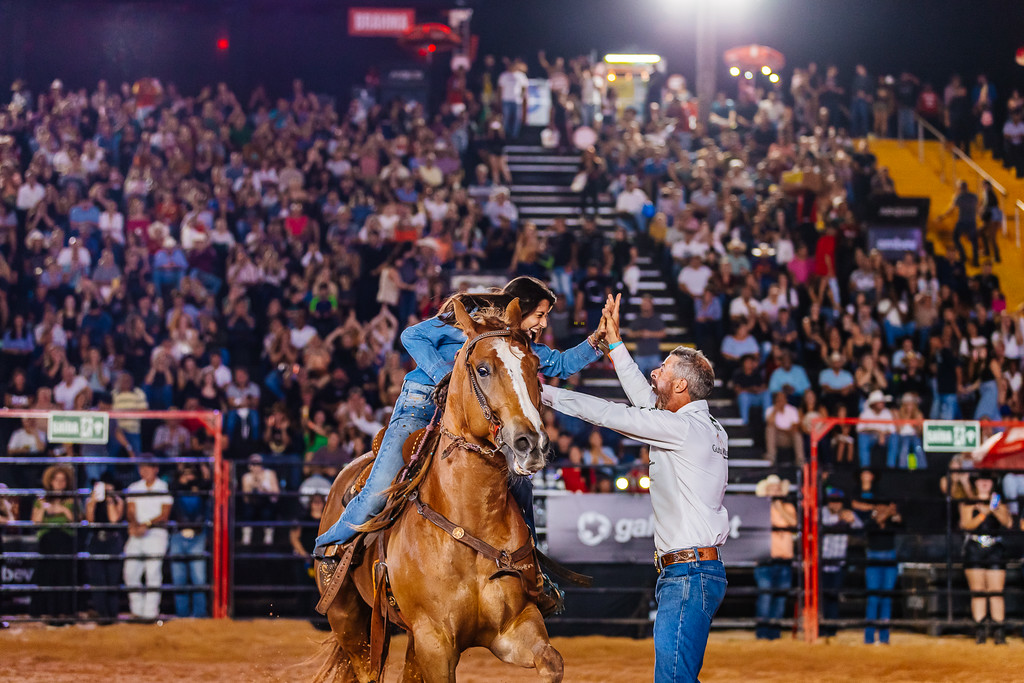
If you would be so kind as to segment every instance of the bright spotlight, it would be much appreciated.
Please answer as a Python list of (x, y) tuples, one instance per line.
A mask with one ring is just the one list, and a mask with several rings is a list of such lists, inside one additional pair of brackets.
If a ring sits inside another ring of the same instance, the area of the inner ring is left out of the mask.
[(618, 490), (626, 490), (629, 485), (629, 480), (625, 477), (620, 477), (616, 479), (615, 485)]
[(748, 80), (749, 80), (753, 79), (754, 75), (751, 71), (746, 71), (744, 74), (744, 78)]
[(779, 75), (775, 73), (772, 73), (769, 77), (770, 82), (773, 83), (778, 83), (780, 79)]
[(737, 77), (740, 75), (741, 71), (739, 67), (735, 66), (734, 66), (729, 69), (730, 76)]
[(611, 64), (655, 64), (661, 62), (661, 57), (656, 54), (607, 54), (604, 59), (605, 62)]
[(614, 82), (616, 79), (616, 75), (613, 73), (609, 73), (607, 76), (607, 80), (610, 82)]
[(761, 67), (761, 73), (766, 76), (769, 76), (772, 72), (771, 68), (766, 65)]
[(638, 481), (639, 487), (643, 489), (649, 489), (650, 485), (650, 478), (647, 476), (642, 476)]

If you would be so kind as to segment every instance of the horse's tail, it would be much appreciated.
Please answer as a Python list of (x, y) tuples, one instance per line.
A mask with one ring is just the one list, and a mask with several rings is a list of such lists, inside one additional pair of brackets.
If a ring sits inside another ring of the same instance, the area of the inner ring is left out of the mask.
[(389, 527), (404, 507), (410, 494), (419, 488), (430, 469), (440, 444), (433, 448), (424, 448), (419, 457), (414, 461), (409, 478), (401, 478), (386, 489), (380, 494), (387, 497), (388, 502), (383, 510), (365, 523), (354, 527), (357, 532), (375, 532)]
[(310, 683), (348, 683), (357, 679), (349, 660), (344, 654), (336, 637), (333, 633), (321, 642), (320, 652), (312, 657), (311, 661), (320, 661), (320, 666)]

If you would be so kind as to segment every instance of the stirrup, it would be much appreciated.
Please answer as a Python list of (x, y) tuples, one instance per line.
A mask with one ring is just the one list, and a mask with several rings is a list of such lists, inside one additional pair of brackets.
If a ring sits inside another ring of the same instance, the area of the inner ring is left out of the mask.
[(547, 574), (541, 571), (541, 583), (540, 592), (538, 596), (537, 605), (541, 612), (543, 617), (546, 617), (559, 614), (564, 612), (565, 604), (564, 605), (565, 593)]

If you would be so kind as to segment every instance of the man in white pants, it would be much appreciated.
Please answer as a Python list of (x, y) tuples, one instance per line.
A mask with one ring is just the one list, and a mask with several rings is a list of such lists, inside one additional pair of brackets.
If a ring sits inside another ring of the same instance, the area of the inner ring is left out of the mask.
[[(127, 504), (127, 519), (129, 523), (129, 538), (125, 545), (124, 579), (129, 592), (130, 612), (134, 617), (151, 620), (159, 617), (162, 577), (162, 564), (168, 548), (168, 531), (160, 526), (169, 519), (173, 502), (167, 483), (157, 478), (159, 467), (154, 464), (143, 464), (138, 467), (141, 478), (125, 489)], [(146, 588), (142, 589), (144, 572), (146, 579)]]

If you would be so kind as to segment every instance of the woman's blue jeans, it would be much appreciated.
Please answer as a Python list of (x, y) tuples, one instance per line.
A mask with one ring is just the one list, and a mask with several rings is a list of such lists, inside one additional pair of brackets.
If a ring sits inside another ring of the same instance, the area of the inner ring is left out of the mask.
[(382, 510), (387, 501), (383, 493), (392, 483), (404, 465), (402, 450), (407, 438), (416, 431), (428, 426), (434, 414), (435, 406), (431, 398), (433, 387), (409, 381), (405, 381), (365, 486), (350, 502), (337, 522), (316, 540), (318, 551), (322, 546), (348, 542), (355, 534), (355, 527), (365, 523)]
[[(892, 597), (888, 595), (880, 595), (876, 592), (888, 592), (894, 589), (898, 575), (898, 569), (895, 551), (874, 551), (868, 550), (866, 554), (868, 561), (889, 561), (883, 564), (869, 564), (865, 569), (865, 580), (867, 595), (866, 620), (870, 622), (875, 621), (887, 621), (891, 620)], [(876, 626), (866, 626), (864, 634), (864, 641), (869, 644), (875, 641)], [(881, 627), (877, 629), (879, 643), (889, 643), (889, 628)]]
[(664, 568), (659, 575), (656, 586), (657, 614), (654, 626), (655, 662), (655, 683), (678, 683), (696, 681), (702, 667), (706, 645), (712, 620), (724, 597), (727, 585), (726, 573), (722, 561), (716, 560), (674, 564)]

